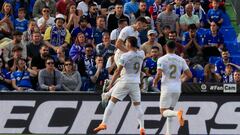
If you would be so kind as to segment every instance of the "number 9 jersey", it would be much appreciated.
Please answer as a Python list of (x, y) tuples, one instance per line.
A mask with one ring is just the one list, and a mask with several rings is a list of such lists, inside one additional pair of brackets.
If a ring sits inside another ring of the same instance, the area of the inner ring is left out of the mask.
[(140, 85), (140, 75), (143, 61), (145, 56), (144, 51), (140, 50), (141, 51), (129, 51), (121, 55), (119, 62), (119, 64), (123, 66), (123, 70), (125, 70), (124, 74), (121, 75), (120, 79), (120, 83), (139, 83)]
[(181, 90), (181, 76), (182, 72), (188, 70), (189, 68), (184, 59), (181, 57), (175, 54), (166, 54), (158, 59), (157, 65), (157, 69), (161, 69), (162, 71), (161, 87), (161, 91), (168, 92), (180, 92)]

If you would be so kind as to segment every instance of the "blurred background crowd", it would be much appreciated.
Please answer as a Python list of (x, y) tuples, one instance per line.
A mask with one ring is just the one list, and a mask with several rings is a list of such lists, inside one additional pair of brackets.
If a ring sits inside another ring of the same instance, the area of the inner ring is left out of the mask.
[(196, 83), (235, 83), (240, 84), (240, 61), (239, 48), (234, 47), (234, 37), (236, 33), (232, 27), (228, 16), (225, 11), (225, 0), (102, 0), (22, 0), (0, 0), (2, 7), (0, 14), (0, 91), (91, 91), (93, 92), (101, 90), (106, 79), (110, 79), (116, 68), (116, 64), (114, 60), (114, 54), (117, 49), (115, 45), (121, 30), (130, 25), (136, 25), (135, 20), (140, 17), (144, 17), (148, 22), (139, 32), (139, 47), (145, 52), (146, 57), (142, 69), (142, 83), (141, 87), (143, 92), (147, 92), (152, 91), (159, 92), (159, 89), (151, 87), (153, 79), (156, 73), (157, 64), (157, 59), (166, 53), (165, 45), (168, 40), (174, 40), (177, 45), (176, 54), (184, 58), (189, 66), (194, 76), (189, 82)]

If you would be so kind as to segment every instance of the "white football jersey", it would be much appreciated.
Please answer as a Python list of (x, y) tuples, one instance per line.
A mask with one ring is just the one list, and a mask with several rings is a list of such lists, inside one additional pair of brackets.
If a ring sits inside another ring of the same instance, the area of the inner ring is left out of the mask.
[(163, 72), (161, 80), (161, 91), (166, 91), (177, 92), (181, 91), (181, 76), (182, 72), (188, 70), (189, 68), (184, 59), (181, 57), (175, 54), (167, 54), (159, 58), (157, 64), (157, 68), (162, 70)]
[(120, 66), (121, 64), (124, 68), (122, 69), (125, 70), (125, 73), (121, 75), (120, 80), (120, 82), (129, 83), (140, 83), (140, 75), (143, 61), (145, 56), (144, 51), (140, 50), (142, 51), (135, 51), (137, 52), (131, 51), (127, 52), (123, 54), (122, 55), (120, 59)]

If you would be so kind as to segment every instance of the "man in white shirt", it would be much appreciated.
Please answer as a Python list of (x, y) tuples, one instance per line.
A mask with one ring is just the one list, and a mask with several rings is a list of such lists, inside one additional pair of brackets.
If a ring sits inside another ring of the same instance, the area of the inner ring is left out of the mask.
[[(167, 47), (167, 54), (159, 58), (157, 64), (157, 74), (153, 82), (153, 86), (157, 88), (157, 84), (161, 77), (161, 86), (160, 107), (160, 111), (163, 116), (167, 118), (167, 127), (166, 134), (169, 135), (171, 134), (171, 129), (172, 117), (178, 117), (179, 122), (181, 127), (182, 126), (184, 125), (184, 120), (182, 116), (183, 115), (183, 111), (181, 110), (177, 111), (173, 111), (174, 108), (180, 96), (181, 90), (181, 83), (191, 78), (192, 74), (189, 68), (184, 59), (179, 56), (175, 54), (176, 45), (175, 42), (170, 40), (171, 41), (168, 41), (166, 45)], [(183, 76), (182, 78), (182, 74), (183, 72)]]
[(55, 21), (55, 18), (50, 16), (50, 8), (48, 7), (44, 7), (42, 10), (42, 17), (37, 20), (37, 24), (42, 34), (43, 33), (46, 31), (47, 27), (53, 26), (55, 24), (54, 19)]
[[(113, 94), (112, 92), (111, 98), (105, 110), (102, 123), (96, 128), (95, 127), (94, 132), (99, 132), (99, 131), (107, 129), (107, 122), (116, 103), (120, 100), (122, 100), (128, 95), (130, 96), (134, 106), (137, 112), (137, 118), (140, 125), (140, 135), (145, 135), (144, 123), (143, 116), (144, 115), (140, 105), (141, 99), (140, 86), (139, 88), (140, 80), (140, 76), (143, 60), (145, 56), (143, 51), (139, 51), (138, 48), (137, 43), (137, 39), (131, 36), (127, 38), (126, 43), (126, 50), (128, 50), (129, 51), (123, 54), (122, 54), (119, 61), (119, 65), (117, 69), (114, 74), (109, 86), (109, 88), (113, 88)], [(121, 69), (125, 69), (125, 74), (121, 75), (118, 82), (114, 85), (114, 83), (120, 74), (120, 72), (123, 70)]]

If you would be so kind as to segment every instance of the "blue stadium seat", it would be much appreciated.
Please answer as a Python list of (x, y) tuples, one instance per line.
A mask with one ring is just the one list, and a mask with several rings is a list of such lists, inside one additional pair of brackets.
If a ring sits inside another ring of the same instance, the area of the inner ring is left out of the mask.
[(238, 56), (231, 56), (233, 63), (238, 64), (236, 65), (240, 65), (240, 55)]
[(211, 64), (215, 64), (217, 62), (215, 61), (221, 60), (221, 57), (213, 56), (212, 55), (209, 59), (209, 63)]
[(222, 15), (224, 22), (223, 20), (222, 27), (227, 26), (231, 26), (231, 21), (228, 15), (229, 14), (223, 13), (223, 17)]
[(223, 35), (224, 37), (224, 41), (235, 41), (237, 39), (237, 35), (233, 27), (222, 27), (221, 26), (220, 31)]

